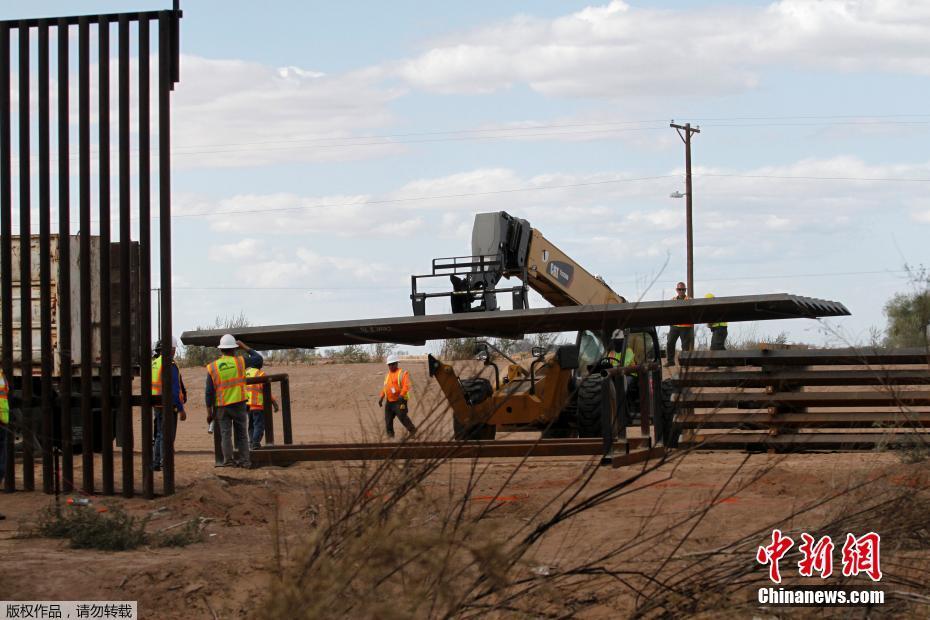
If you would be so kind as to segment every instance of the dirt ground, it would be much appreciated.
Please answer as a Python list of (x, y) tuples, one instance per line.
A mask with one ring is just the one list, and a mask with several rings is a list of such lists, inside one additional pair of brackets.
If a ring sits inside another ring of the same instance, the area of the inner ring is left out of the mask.
[[(53, 499), (39, 492), (0, 495), (0, 511), (8, 518), (0, 523), (0, 600), (138, 600), (141, 618), (234, 618), (247, 616), (261, 604), (272, 578), (272, 524), (277, 503), (284, 558), (292, 557), (314, 526), (315, 513), (307, 508), (321, 501), (317, 475), (327, 470), (349, 471), (356, 463), (300, 463), (287, 468), (215, 469), (212, 456), (213, 438), (206, 430), (202, 369), (185, 369), (183, 375), (189, 391), (189, 418), (178, 426), (176, 470), (177, 494), (152, 500), (92, 497), (95, 506), (118, 501), (134, 515), (151, 517), (149, 531), (161, 530), (198, 516), (208, 518), (205, 542), (179, 548), (110, 552), (71, 550), (64, 541), (20, 537), (35, 521), (35, 515)], [(716, 505), (682, 549), (695, 552), (719, 547), (741, 534), (753, 532), (790, 513), (794, 509), (854, 482), (891, 471), (891, 484), (908, 485), (927, 478), (927, 461), (908, 464), (893, 452), (829, 453), (782, 455), (722, 451), (695, 453), (638, 481), (643, 491), (578, 515), (532, 551), (532, 563), (551, 571), (579, 562), (612, 542), (640, 535), (644, 521), (652, 528), (666, 527), (711, 499)], [(268, 373), (290, 373), (295, 442), (349, 441), (378, 436), (382, 422), (376, 399), (385, 368), (380, 364), (265, 368)], [(502, 535), (526, 526), (536, 512), (576, 478), (588, 460), (568, 457), (532, 460), (515, 471), (515, 459), (489, 461), (472, 501), (501, 504), (494, 514)], [(425, 360), (404, 363), (411, 372), (414, 386), (412, 417), (418, 421), (438, 402), (439, 394), (426, 375)], [(465, 480), (470, 474), (471, 462), (444, 464), (425, 484), (426, 492), (439, 496), (447, 491), (451, 480)], [(637, 472), (638, 465), (617, 469), (599, 468), (585, 492), (594, 494)], [(814, 511), (792, 524), (799, 529), (814, 527), (827, 515)], [(603, 607), (582, 616), (609, 617), (612, 603), (607, 598)], [(764, 471), (764, 477), (736, 492), (739, 484)], [(884, 539), (881, 543), (892, 550), (896, 541)], [(75, 461), (76, 478), (80, 480), (80, 458)], [(156, 473), (156, 489), (161, 490), (161, 477)], [(742, 464), (738, 477), (729, 480)]]

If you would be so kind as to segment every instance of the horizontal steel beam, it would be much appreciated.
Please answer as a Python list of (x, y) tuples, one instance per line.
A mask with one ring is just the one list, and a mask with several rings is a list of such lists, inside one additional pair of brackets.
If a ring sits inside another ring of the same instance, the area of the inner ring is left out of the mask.
[(870, 428), (878, 424), (899, 427), (926, 427), (930, 430), (930, 412), (903, 412), (899, 411), (863, 412), (834, 411), (836, 412), (797, 412), (773, 414), (761, 413), (742, 413), (720, 412), (705, 414), (682, 415), (675, 421), (681, 428), (696, 428), (773, 427), (861, 428)]
[(924, 368), (887, 370), (882, 369), (830, 370), (779, 370), (768, 372), (755, 370), (740, 372), (685, 372), (671, 382), (678, 388), (693, 387), (761, 387), (785, 385), (804, 386), (847, 386), (930, 384), (930, 371)]
[[(328, 444), (309, 444), (278, 447), (262, 447), (251, 452), (251, 460), (254, 466), (271, 465), (282, 465), (302, 461), (382, 460), (390, 459), (485, 458), (516, 457), (603, 456), (603, 439), (512, 440), (388, 443)], [(649, 438), (631, 438), (626, 441), (631, 448), (648, 447)], [(623, 451), (623, 444), (618, 440), (615, 444), (615, 452), (620, 456)]]
[[(260, 350), (295, 348), (312, 348), (355, 344), (362, 339), (380, 342), (423, 344), (428, 340), (447, 339), (455, 335), (479, 336), (501, 334), (518, 337), (527, 334), (584, 330), (603, 330), (664, 325), (689, 322), (696, 323), (751, 321), (793, 318), (812, 318), (849, 315), (849, 311), (841, 303), (785, 294), (706, 298), (682, 301), (673, 300), (619, 304), (596, 305), (422, 316), (417, 316), (239, 328), (231, 330), (234, 335)], [(182, 334), (181, 339), (185, 345), (216, 346), (221, 336), (230, 329), (189, 331)]]
[(912, 348), (888, 350), (880, 350), (865, 348), (849, 348), (843, 349), (789, 350), (728, 351), (698, 351), (682, 352), (679, 357), (679, 363), (684, 367), (707, 366), (799, 366), (822, 365), (860, 365), (909, 364), (927, 364), (930, 354), (926, 348)]
[(4, 20), (0, 20), (0, 27), (18, 28), (23, 27), (56, 26), (63, 22), (69, 25), (78, 25), (83, 17), (96, 24), (101, 21), (109, 23), (117, 23), (123, 16), (129, 21), (158, 20), (162, 12), (169, 12), (172, 16), (183, 17), (183, 12), (167, 10), (165, 11), (147, 11), (132, 13), (97, 14), (84, 16), (76, 16)]
[(727, 408), (760, 409), (782, 405), (805, 407), (862, 407), (906, 405), (911, 406), (930, 406), (930, 391), (888, 391), (818, 392), (777, 392), (773, 394), (755, 393), (746, 393), (740, 394), (707, 392), (699, 393), (683, 391), (676, 401), (677, 406), (685, 408)]
[(876, 445), (891, 446), (903, 446), (920, 445), (930, 442), (930, 433), (906, 432), (892, 433), (886, 432), (874, 433), (818, 433), (771, 435), (764, 433), (727, 433), (698, 435), (692, 440), (680, 443), (684, 447), (695, 447), (703, 449), (741, 449), (752, 446), (782, 448), (841, 450), (864, 449), (873, 450)]

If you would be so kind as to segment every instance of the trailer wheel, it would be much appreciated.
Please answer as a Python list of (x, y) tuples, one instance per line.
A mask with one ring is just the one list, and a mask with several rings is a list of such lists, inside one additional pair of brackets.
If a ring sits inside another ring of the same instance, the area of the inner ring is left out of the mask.
[(681, 430), (676, 423), (675, 419), (677, 410), (677, 405), (674, 400), (674, 395), (676, 391), (673, 383), (669, 378), (661, 382), (661, 414), (663, 418), (664, 437), (662, 439), (665, 446), (669, 448), (677, 448), (678, 446)]
[(616, 392), (612, 381), (597, 373), (591, 373), (581, 383), (577, 392), (576, 418), (580, 437), (602, 437), (602, 414), (601, 410), (604, 391), (603, 386), (604, 382), (608, 381), (608, 388), (607, 393), (610, 400), (609, 406), (614, 416), (616, 415)]
[[(453, 417), (453, 431), (455, 440), (493, 440), (496, 435), (496, 426), (487, 424), (477, 424), (466, 427)], [(490, 398), (493, 393), (493, 389), (489, 380), (482, 378), (460, 381), (466, 402), (471, 405), (476, 405)]]

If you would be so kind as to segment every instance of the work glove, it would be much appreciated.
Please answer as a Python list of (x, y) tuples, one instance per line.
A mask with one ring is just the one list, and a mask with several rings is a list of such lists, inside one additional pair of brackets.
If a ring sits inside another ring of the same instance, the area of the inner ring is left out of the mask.
[(184, 409), (180, 409), (179, 412), (179, 417), (181, 421), (186, 421), (187, 417), (187, 415)]
[(214, 421), (214, 412), (213, 408), (209, 408), (207, 414), (207, 422), (208, 424)]
[(279, 411), (279, 406), (277, 402), (276, 401), (272, 401), (272, 405), (274, 413)]
[(378, 401), (378, 405), (379, 407), (383, 407), (383, 397), (380, 397)]
[(406, 400), (401, 400), (401, 401), (398, 408), (401, 413), (407, 413), (408, 409), (408, 405)]

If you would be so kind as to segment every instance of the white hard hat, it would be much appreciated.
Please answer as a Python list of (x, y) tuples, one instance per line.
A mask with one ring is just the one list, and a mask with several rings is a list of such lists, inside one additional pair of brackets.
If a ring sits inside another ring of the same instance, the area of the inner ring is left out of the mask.
[(172, 347), (176, 349), (179, 343), (179, 342), (177, 337), (172, 336)]
[(389, 365), (395, 363), (396, 363), (400, 360), (396, 354), (390, 354), (387, 358), (386, 363)]
[(223, 349), (235, 349), (239, 347), (234, 336), (230, 334), (226, 334), (221, 337), (218, 348)]

